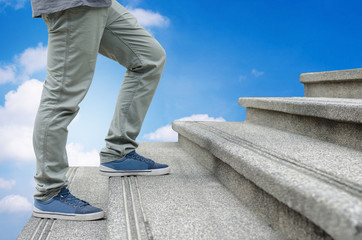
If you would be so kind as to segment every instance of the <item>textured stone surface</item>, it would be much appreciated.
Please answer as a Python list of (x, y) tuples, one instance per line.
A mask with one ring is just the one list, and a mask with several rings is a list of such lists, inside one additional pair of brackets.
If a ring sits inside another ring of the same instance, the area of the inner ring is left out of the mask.
[(332, 239), (329, 235), (305, 217), (290, 208), (257, 186), (252, 182), (241, 175), (226, 163), (217, 158), (206, 150), (179, 134), (179, 142), (181, 146), (204, 166), (208, 169), (218, 178), (220, 182), (230, 190), (244, 203), (254, 212), (258, 214), (268, 221), (269, 224), (275, 229), (279, 229), (286, 235), (288, 239), (307, 239), (320, 240)]
[(245, 122), (252, 123), (294, 133), (318, 139), (362, 151), (362, 124), (347, 122), (343, 122), (320, 118), (292, 114), (274, 111), (271, 111), (262, 109), (248, 108), (246, 114)]
[[(106, 219), (94, 221), (68, 221), (62, 220), (42, 219), (31, 217), (17, 239), (86, 239), (90, 240), (95, 239), (106, 239)], [(92, 167), (83, 167), (81, 168), (70, 168), (67, 175), (70, 182), (69, 188), (74, 195), (89, 202), (93, 205), (99, 207), (106, 209), (108, 198), (108, 178), (98, 174), (98, 168)]]
[(123, 191), (122, 187), (122, 183), (117, 180), (121, 180), (121, 178), (109, 177), (109, 204), (107, 210), (108, 213), (107, 218), (107, 239), (127, 239), (127, 227), (126, 220), (125, 216), (126, 216), (124, 205)]
[(71, 168), (68, 173), (68, 177), (71, 183), (70, 188), (74, 194), (89, 201), (93, 204), (104, 208), (108, 204), (106, 220), (82, 222), (31, 218), (24, 230), (19, 239), (208, 239), (285, 239), (284, 235), (279, 231), (272, 228), (267, 222), (244, 205), (207, 170), (180, 148), (177, 143), (141, 143), (137, 152), (161, 162), (170, 164), (172, 171), (171, 175), (145, 177), (109, 177), (109, 193), (108, 189), (108, 178), (100, 176), (97, 168)]
[(358, 68), (356, 69), (344, 70), (332, 71), (318, 72), (306, 73), (302, 73), (300, 76), (300, 82), (305, 83), (327, 82), (348, 82), (353, 80), (354, 81), (362, 81), (362, 68)]
[(139, 152), (159, 162), (170, 164), (172, 171), (170, 175), (155, 177), (137, 177), (144, 205), (144, 209), (147, 216), (154, 239), (273, 239), (284, 239), (280, 232), (272, 229), (265, 221), (243, 204), (217, 180), (215, 176), (204, 168), (179, 147), (177, 143), (148, 143), (140, 145)]
[(107, 233), (107, 239), (151, 239), (152, 235), (149, 229), (149, 225), (143, 209), (142, 198), (141, 200), (138, 184), (137, 177), (130, 176), (128, 177), (111, 177), (109, 185), (109, 199)]
[(17, 240), (22, 240), (35, 239), (39, 239), (39, 237), (41, 233), (42, 232), (38, 230), (38, 225), (40, 229), (41, 224), (42, 225), (41, 221), (45, 221), (43, 219), (31, 217), (30, 218), (26, 224), (17, 238)]
[(235, 123), (213, 123), (173, 122), (173, 128), (180, 134), (199, 145), (230, 166), (239, 173), (286, 205), (302, 214), (326, 231), (336, 239), (361, 239), (362, 216), (361, 183), (361, 171), (359, 162), (362, 157), (360, 152), (300, 136), (249, 124)]
[(254, 108), (282, 112), (292, 114), (322, 118), (339, 121), (342, 121), (358, 123), (362, 123), (362, 99), (346, 99), (324, 98), (307, 98), (303, 97), (283, 98), (279, 97), (265, 98), (250, 97), (246, 98), (239, 98), (239, 105), (248, 108)]
[(349, 98), (362, 99), (362, 81), (353, 81), (349, 82), (334, 82), (312, 83), (305, 83), (304, 86), (304, 93), (305, 97), (315, 97), (338, 98)]
[(300, 75), (300, 80), (304, 85), (305, 93), (305, 97), (310, 97), (347, 98), (351, 98), (362, 99), (362, 68), (358, 68), (360, 69), (356, 69), (337, 71), (320, 72), (312, 73), (304, 73)]

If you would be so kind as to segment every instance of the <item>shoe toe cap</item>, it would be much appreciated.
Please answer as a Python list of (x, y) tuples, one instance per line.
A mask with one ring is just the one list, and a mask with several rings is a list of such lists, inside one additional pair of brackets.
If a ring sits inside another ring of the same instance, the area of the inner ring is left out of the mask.
[(102, 212), (103, 210), (99, 208), (89, 205), (79, 208), (77, 208), (75, 212), (77, 214), (86, 214), (93, 213)]
[(151, 169), (155, 169), (166, 168), (169, 166), (166, 164), (155, 163), (151, 168)]

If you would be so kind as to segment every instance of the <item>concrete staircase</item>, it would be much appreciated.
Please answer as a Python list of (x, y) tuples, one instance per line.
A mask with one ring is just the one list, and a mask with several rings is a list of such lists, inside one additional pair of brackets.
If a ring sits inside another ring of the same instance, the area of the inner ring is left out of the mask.
[(216, 175), (221, 182), (252, 209), (265, 219), (275, 229), (279, 229), (292, 239), (322, 239), (331, 237), (337, 239), (362, 239), (362, 69), (302, 74), (300, 79), (306, 86), (306, 97), (298, 98), (239, 98), (239, 104), (247, 108), (245, 123), (187, 122), (174, 122), (173, 127), (179, 134), (179, 143), (206, 167)]
[(142, 143), (137, 151), (160, 162), (168, 163), (173, 169), (170, 175), (154, 177), (105, 177), (98, 175), (98, 168), (71, 168), (68, 173), (71, 184), (70, 188), (73, 193), (106, 210), (106, 219), (89, 222), (79, 222), (31, 218), (17, 239), (65, 239), (342, 239), (362, 239), (362, 69), (302, 74), (300, 79), (305, 85), (305, 98), (239, 98), (239, 104), (247, 108), (246, 122), (173, 122), (173, 129), (179, 133), (178, 143)]

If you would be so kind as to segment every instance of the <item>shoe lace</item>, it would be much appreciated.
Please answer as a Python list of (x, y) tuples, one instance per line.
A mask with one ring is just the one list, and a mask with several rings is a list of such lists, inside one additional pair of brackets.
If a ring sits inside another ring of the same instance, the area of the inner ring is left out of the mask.
[(132, 152), (128, 154), (128, 157), (130, 157), (134, 159), (142, 161), (148, 164), (153, 165), (155, 162), (152, 160), (148, 158), (146, 158), (140, 155), (135, 152)]
[(74, 207), (81, 207), (81, 208), (86, 206), (90, 204), (89, 203), (76, 197), (70, 193), (70, 192), (66, 187), (65, 189), (61, 189), (63, 190), (54, 198), (58, 198), (59, 200), (64, 202)]

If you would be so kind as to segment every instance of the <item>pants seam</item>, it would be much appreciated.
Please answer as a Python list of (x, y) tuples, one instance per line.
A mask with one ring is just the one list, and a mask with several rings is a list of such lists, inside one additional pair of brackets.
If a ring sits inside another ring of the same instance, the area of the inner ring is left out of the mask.
[[(144, 64), (140, 56), (138, 56), (140, 55), (135, 52), (137, 51), (134, 51), (132, 47), (128, 44), (117, 34), (108, 27), (104, 27), (108, 30), (119, 40), (124, 44), (126, 45), (124, 46), (128, 46), (126, 47), (130, 49), (128, 50), (131, 50), (133, 54), (137, 57), (141, 64), (141, 65), (145, 65)], [(127, 68), (128, 70), (128, 67)]]
[[(61, 85), (56, 101), (54, 101), (54, 107), (52, 111), (47, 119), (47, 124), (45, 127), (44, 137), (43, 142), (43, 163), (45, 158), (46, 160), (47, 158), (47, 153), (48, 147), (47, 140), (49, 131), (50, 123), (50, 119), (54, 117), (56, 113), (56, 109), (55, 106), (57, 106), (59, 102), (63, 92), (64, 88), (64, 84), (67, 74), (67, 61), (69, 54), (69, 49), (70, 35), (72, 26), (69, 20), (69, 12), (65, 11), (66, 22), (67, 26), (67, 30), (65, 42), (65, 50), (64, 59), (63, 74), (61, 82)], [(46, 195), (47, 196), (50, 194)]]
[[(140, 55), (125, 41), (117, 34), (108, 27), (104, 27), (109, 31), (120, 41), (135, 55), (140, 62), (143, 67), (144, 64)], [(130, 107), (134, 100), (135, 95), (138, 90), (139, 90), (141, 83), (139, 76), (136, 76), (137, 80), (137, 85), (132, 93), (132, 97), (129, 99), (131, 99), (128, 105), (123, 113), (126, 116), (129, 112)], [(120, 132), (124, 134), (126, 128), (125, 123), (122, 123), (122, 127), (120, 128)], [(125, 155), (124, 151), (123, 150), (122, 155)], [(128, 68), (127, 66), (128, 71), (132, 71)]]
[[(124, 113), (125, 116), (127, 116), (129, 112), (130, 107), (134, 100), (135, 95), (136, 93), (139, 89), (141, 84), (141, 79), (140, 81), (139, 77), (137, 77), (138, 82), (137, 86), (134, 91), (133, 91), (131, 100), (127, 107), (125, 112)], [(126, 127), (124, 122), (123, 125), (121, 129), (121, 133), (124, 133), (125, 131), (125, 129)]]

